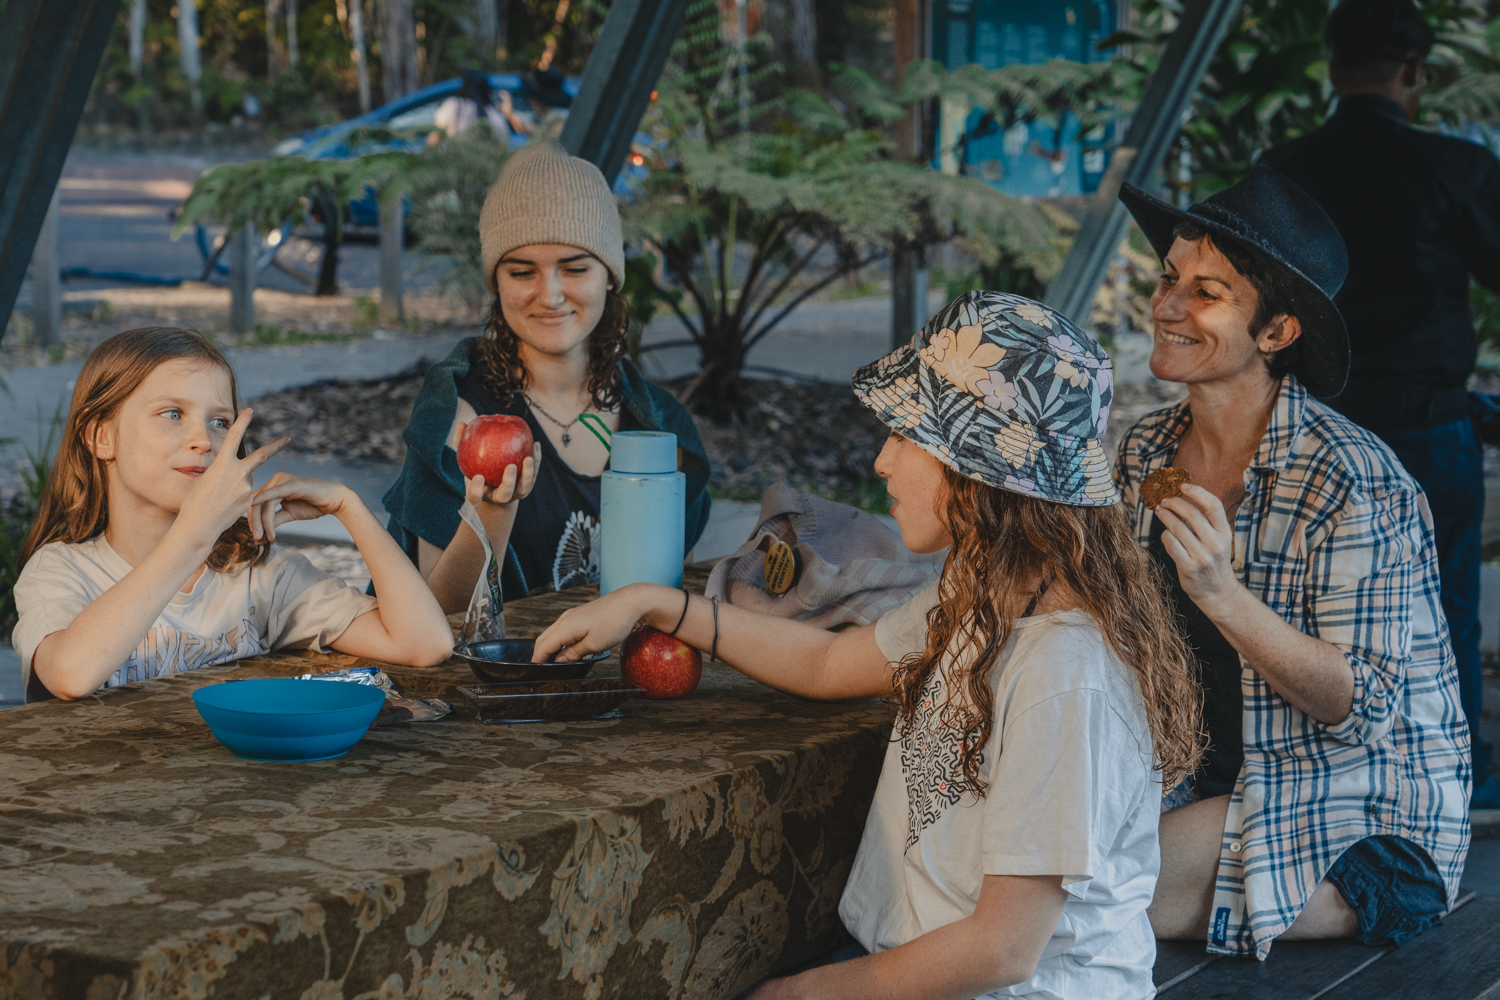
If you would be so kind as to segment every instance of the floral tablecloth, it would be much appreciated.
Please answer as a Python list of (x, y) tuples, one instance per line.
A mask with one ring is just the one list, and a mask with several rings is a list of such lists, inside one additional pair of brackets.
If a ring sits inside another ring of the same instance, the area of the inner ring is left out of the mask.
[[(771, 971), (799, 963), (845, 941), (836, 910), (875, 787), (891, 715), (879, 701), (827, 705), (798, 701), (711, 664), (696, 695), (677, 702), (629, 701), (620, 719), (565, 724), (485, 725), (463, 718), (374, 729), (342, 759), (302, 764), (259, 763), (235, 757), (214, 740), (192, 706), (191, 691), (230, 678), (343, 667), (352, 658), (306, 656), (258, 660), (115, 689), (74, 705), (51, 702), (0, 712), (0, 997), (298, 998), (707, 998), (732, 996)], [(513, 603), (506, 614), (524, 635), (590, 594), (584, 590)], [(462, 668), (439, 667), (425, 697), (463, 679)]]

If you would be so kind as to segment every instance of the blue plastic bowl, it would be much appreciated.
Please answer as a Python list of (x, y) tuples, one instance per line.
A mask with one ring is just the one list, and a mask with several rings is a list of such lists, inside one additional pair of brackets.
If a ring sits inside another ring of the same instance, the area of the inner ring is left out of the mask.
[(385, 702), (384, 691), (372, 686), (342, 682), (287, 679), (255, 679), (207, 685), (193, 693), (194, 704), (216, 738), (236, 755), (255, 760), (278, 761), (313, 761), (341, 756), (363, 737)]

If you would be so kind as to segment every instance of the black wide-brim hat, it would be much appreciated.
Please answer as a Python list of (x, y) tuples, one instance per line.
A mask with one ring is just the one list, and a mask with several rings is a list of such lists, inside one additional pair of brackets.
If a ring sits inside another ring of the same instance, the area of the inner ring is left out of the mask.
[(1348, 330), (1333, 300), (1348, 272), (1348, 253), (1336, 226), (1318, 203), (1294, 182), (1267, 166), (1256, 166), (1244, 180), (1183, 211), (1128, 183), (1121, 186), (1120, 197), (1163, 262), (1174, 242), (1173, 230), (1186, 218), (1264, 260), (1291, 291), (1294, 314), (1303, 328), (1293, 373), (1312, 395), (1323, 398), (1335, 396), (1343, 390), (1349, 370)]

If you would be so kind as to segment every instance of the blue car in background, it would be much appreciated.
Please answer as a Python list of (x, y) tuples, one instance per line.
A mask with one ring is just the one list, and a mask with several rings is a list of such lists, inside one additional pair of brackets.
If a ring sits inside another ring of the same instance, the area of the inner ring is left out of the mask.
[[(359, 130), (374, 129), (396, 132), (434, 126), (438, 105), (463, 91), (464, 80), (457, 77), (434, 83), (356, 117), (338, 123), (309, 129), (274, 146), (273, 155), (339, 160), (390, 150), (421, 151), (426, 145), (423, 135), (378, 139), (366, 133), (350, 144)], [(580, 89), (581, 79), (557, 74), (499, 72), (486, 74), (489, 88), (495, 98), (502, 90), (510, 93), (517, 112), (524, 118), (534, 117), (528, 112), (533, 100), (551, 107), (554, 113), (563, 116)], [(379, 225), (378, 203), (371, 191), (347, 204), (347, 239), (360, 242), (373, 240)], [(631, 156), (615, 180), (615, 193), (629, 201), (639, 190), (648, 170), (644, 156)], [(204, 280), (212, 270), (227, 274), (227, 265), (219, 261), (221, 247), (214, 246), (203, 226), (196, 226), (196, 241), (205, 261)], [(263, 242), (256, 270), (271, 265), (280, 246), (293, 231), (290, 220)], [(510, 132), (507, 142), (514, 149), (525, 145), (530, 137)], [(652, 141), (643, 134), (636, 135), (636, 146), (649, 151)]]
[[(460, 93), (464, 84), (462, 78), (453, 78), (430, 85), (359, 116), (331, 125), (311, 129), (278, 144), (272, 151), (277, 156), (301, 156), (311, 159), (344, 159), (389, 150), (420, 151), (426, 144), (421, 136), (378, 141), (365, 136), (353, 147), (350, 140), (358, 130), (371, 128), (398, 131), (433, 126), (437, 109), (444, 100)], [(497, 97), (501, 89), (511, 94), (518, 112), (525, 116), (533, 91), (522, 73), (488, 73), (489, 90)], [(371, 195), (350, 203), (348, 221), (355, 226), (378, 227), (378, 204)], [(560, 90), (570, 100), (577, 96), (580, 80), (575, 77), (560, 77)], [(512, 133), (508, 140), (513, 149), (525, 145), (529, 137)], [(557, 108), (560, 114), (566, 115), (566, 108)]]

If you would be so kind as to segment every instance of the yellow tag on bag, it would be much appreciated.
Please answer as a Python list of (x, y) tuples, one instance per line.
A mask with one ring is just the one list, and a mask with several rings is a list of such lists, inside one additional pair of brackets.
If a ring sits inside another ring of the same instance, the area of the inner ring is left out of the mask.
[(764, 572), (767, 588), (772, 595), (779, 597), (788, 592), (794, 584), (796, 575), (796, 559), (794, 549), (785, 542), (779, 540), (772, 543), (766, 553), (764, 563)]

